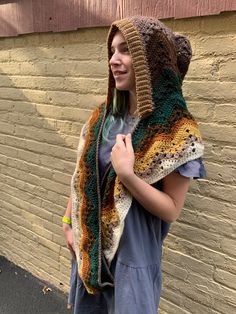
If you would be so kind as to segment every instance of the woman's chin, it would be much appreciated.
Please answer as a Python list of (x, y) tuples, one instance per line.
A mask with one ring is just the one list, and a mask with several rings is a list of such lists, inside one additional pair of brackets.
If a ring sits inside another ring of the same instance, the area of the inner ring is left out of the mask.
[(124, 86), (125, 85), (120, 84), (116, 84), (116, 89), (120, 91), (126, 91), (129, 89)]

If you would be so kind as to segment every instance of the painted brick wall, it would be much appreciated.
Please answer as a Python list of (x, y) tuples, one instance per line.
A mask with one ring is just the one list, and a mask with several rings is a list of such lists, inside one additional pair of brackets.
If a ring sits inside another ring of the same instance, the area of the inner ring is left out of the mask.
[(78, 137), (82, 125), (88, 118), (92, 109), (104, 99), (107, 83), (106, 77), (107, 69), (105, 44), (107, 29), (97, 29), (58, 34), (36, 34), (0, 40), (0, 183), (0, 217), (1, 221), (0, 236), (0, 253), (40, 277), (67, 291), (70, 265), (69, 256), (62, 233), (61, 224), (61, 217), (64, 212), (70, 190), (70, 180), (75, 166)]
[[(70, 261), (61, 229), (61, 216), (64, 211), (69, 193), (70, 178), (74, 168), (79, 134), (82, 125), (88, 117), (92, 109), (104, 99), (107, 85), (106, 41), (107, 29), (97, 28), (54, 34), (36, 34), (17, 37), (0, 39), (0, 217), (1, 221), (0, 236), (0, 253), (39, 277), (64, 290), (68, 290)], [(199, 121), (206, 145), (205, 162), (208, 172), (208, 177), (200, 182), (193, 181), (181, 217), (173, 225), (170, 233), (165, 242), (163, 268), (163, 290), (160, 314), (236, 313), (236, 255), (235, 251), (236, 227), (236, 187), (235, 183), (236, 171), (236, 116), (235, 109), (236, 89), (235, 84), (236, 62), (235, 58), (236, 42), (236, 24), (235, 13), (226, 13), (218, 16), (171, 21), (165, 22), (174, 30), (189, 35), (193, 49), (193, 59), (184, 87), (184, 93), (189, 104), (189, 108)]]
[(160, 314), (201, 314), (236, 313), (236, 252), (235, 248), (236, 238), (236, 124), (236, 28), (235, 13), (217, 16), (176, 21), (169, 24), (174, 30), (188, 34), (193, 48), (193, 58), (184, 87), (184, 92), (191, 111), (199, 121), (206, 146), (206, 150), (204, 159), (208, 174), (207, 179), (197, 182), (193, 180), (180, 218), (172, 225), (171, 232), (167, 238), (165, 243), (163, 267), (164, 271), (163, 279), (164, 285)]

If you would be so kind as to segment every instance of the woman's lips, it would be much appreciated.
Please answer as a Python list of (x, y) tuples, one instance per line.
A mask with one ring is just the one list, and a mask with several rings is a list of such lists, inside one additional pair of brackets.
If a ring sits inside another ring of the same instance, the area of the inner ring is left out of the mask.
[(113, 74), (114, 77), (118, 77), (123, 75), (127, 73), (126, 71), (114, 71)]

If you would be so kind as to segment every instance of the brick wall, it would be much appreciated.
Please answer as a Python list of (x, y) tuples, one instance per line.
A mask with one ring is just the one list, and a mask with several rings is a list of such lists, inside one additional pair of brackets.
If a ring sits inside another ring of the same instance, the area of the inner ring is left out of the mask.
[[(1, 222), (0, 235), (0, 253), (39, 277), (66, 291), (68, 287), (70, 261), (61, 229), (61, 218), (68, 198), (70, 180), (75, 164), (78, 135), (82, 125), (88, 117), (92, 109), (103, 100), (106, 92), (107, 81), (106, 44), (107, 28), (96, 28), (56, 34), (36, 34), (10, 38), (0, 39), (0, 215)], [(235, 251), (236, 225), (236, 188), (235, 184), (236, 168), (236, 153), (235, 74), (236, 70), (235, 51), (236, 43), (235, 28), (235, 13), (227, 13), (217, 16), (165, 22), (173, 29), (189, 35), (193, 49), (193, 60), (184, 87), (184, 93), (189, 104), (189, 108), (199, 121), (206, 145), (205, 162), (208, 172), (207, 179), (197, 182), (192, 182), (182, 214), (178, 221), (173, 224), (171, 231), (165, 242), (163, 268), (165, 272), (160, 314), (176, 314), (234, 313), (236, 309), (236, 255)]]
[(236, 53), (236, 28), (235, 13), (211, 17), (183, 20), (170, 23), (171, 28), (189, 35), (193, 49), (193, 58), (184, 87), (184, 93), (188, 101), (190, 110), (200, 122), (200, 126), (205, 140), (206, 150), (204, 159), (208, 174), (207, 179), (197, 182), (193, 180), (181, 217), (172, 226), (171, 231), (165, 243), (163, 268), (164, 272), (164, 285), (160, 314), (201, 314), (236, 313), (236, 194), (236, 103)]
[(107, 71), (107, 64), (105, 58), (105, 51), (106, 29), (96, 29), (96, 31), (90, 30), (58, 34), (36, 34), (0, 40), (0, 183), (0, 216), (1, 220), (0, 237), (0, 253), (45, 280), (67, 290), (70, 266), (69, 255), (61, 229), (61, 221), (70, 191), (70, 180), (75, 166), (78, 137), (82, 124), (87, 120), (93, 107), (103, 101), (107, 83), (106, 77)]

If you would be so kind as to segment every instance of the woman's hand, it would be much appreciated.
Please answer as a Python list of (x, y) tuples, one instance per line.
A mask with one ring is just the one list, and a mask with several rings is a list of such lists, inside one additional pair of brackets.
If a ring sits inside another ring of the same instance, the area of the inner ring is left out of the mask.
[(74, 249), (73, 244), (73, 234), (71, 226), (67, 224), (63, 223), (63, 232), (65, 236), (67, 245), (67, 247), (70, 251), (71, 254), (73, 258), (76, 258)]
[(168, 222), (172, 222), (177, 219), (183, 206), (185, 198), (189, 185), (189, 178), (186, 178), (175, 172), (172, 172), (163, 179), (163, 189), (161, 192), (136, 175), (133, 170), (134, 166), (135, 157), (131, 140), (131, 134), (126, 135), (118, 134), (116, 140), (116, 144), (113, 146), (111, 154), (111, 161), (115, 171), (122, 183), (129, 191), (132, 196), (147, 210), (154, 215)]
[(112, 149), (111, 154), (111, 159), (112, 165), (117, 175), (120, 179), (122, 182), (122, 179), (134, 173), (133, 169), (135, 160), (135, 157), (132, 144), (131, 135), (131, 134), (126, 135), (120, 134), (119, 133), (116, 137), (116, 142)]

